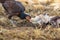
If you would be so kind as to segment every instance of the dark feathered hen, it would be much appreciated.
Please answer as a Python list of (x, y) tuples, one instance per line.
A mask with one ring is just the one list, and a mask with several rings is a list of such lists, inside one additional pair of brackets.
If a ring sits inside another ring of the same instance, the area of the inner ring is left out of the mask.
[(22, 19), (27, 19), (25, 20), (30, 21), (31, 17), (28, 15), (24, 13), (25, 9), (25, 7), (20, 3), (22, 2), (14, 1), (6, 1), (3, 3), (2, 4), (7, 13), (9, 19), (11, 19), (11, 17), (15, 15), (16, 16), (20, 17)]
[(0, 3), (4, 3), (6, 1), (16, 1), (14, 0), (0, 0)]
[(15, 15), (16, 15), (22, 19), (25, 19), (27, 17), (28, 20), (28, 17), (27, 16), (30, 16), (24, 13), (25, 9), (25, 7), (20, 3), (22, 2), (14, 1), (5, 1), (5, 3), (3, 3), (3, 6), (7, 12), (8, 16), (9, 14), (8, 18), (10, 18)]

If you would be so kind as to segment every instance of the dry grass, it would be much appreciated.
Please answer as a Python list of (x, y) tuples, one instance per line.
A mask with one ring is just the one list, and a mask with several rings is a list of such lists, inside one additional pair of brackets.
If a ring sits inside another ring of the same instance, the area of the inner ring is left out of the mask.
[[(0, 31), (0, 40), (60, 40), (60, 28), (47, 28), (42, 30), (40, 29), (34, 29), (30, 30), (32, 29), (28, 30), (24, 30), (16, 28), (17, 29), (12, 29), (10, 30), (1, 28)], [(24, 29), (24, 28), (23, 27), (23, 29)]]

